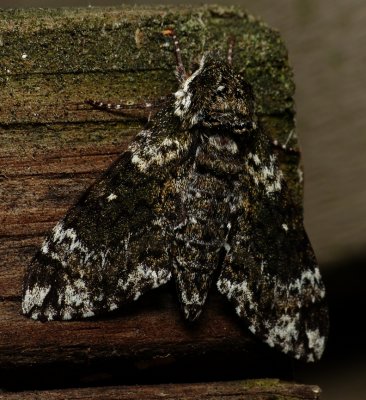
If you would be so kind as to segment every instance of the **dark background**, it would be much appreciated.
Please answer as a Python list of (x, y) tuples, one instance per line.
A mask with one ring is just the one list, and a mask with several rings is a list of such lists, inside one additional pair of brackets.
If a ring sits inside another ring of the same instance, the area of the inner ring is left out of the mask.
[[(362, 400), (366, 398), (366, 337), (362, 325), (365, 314), (366, 220), (366, 52), (366, 4), (364, 0), (264, 0), (237, 0), (229, 3), (244, 5), (252, 15), (259, 16), (272, 27), (280, 31), (288, 47), (290, 62), (294, 69), (296, 87), (297, 123), (297, 132), (302, 149), (305, 174), (305, 224), (318, 258), (327, 287), (331, 314), (331, 331), (328, 346), (322, 361), (315, 365), (295, 367), (296, 379), (301, 382), (317, 384), (323, 388), (323, 400)], [(0, 0), (0, 7), (108, 6), (122, 4), (118, 1), (72, 0)], [(126, 1), (125, 4), (154, 4), (181, 3), (172, 1)], [(189, 1), (198, 5), (202, 2)], [(229, 4), (224, 1), (214, 3)]]

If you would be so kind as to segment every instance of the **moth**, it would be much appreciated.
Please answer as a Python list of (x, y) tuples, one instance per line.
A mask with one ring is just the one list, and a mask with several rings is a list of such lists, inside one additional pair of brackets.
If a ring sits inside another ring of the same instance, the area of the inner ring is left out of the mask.
[(35, 320), (69, 320), (100, 315), (119, 308), (137, 299), (146, 292), (173, 280), (185, 320), (194, 321), (201, 315), (210, 287), (215, 286), (232, 304), (238, 316), (245, 321), (250, 331), (264, 342), (298, 359), (313, 361), (321, 358), (327, 335), (328, 319), (324, 287), (315, 256), (303, 226), (302, 218), (297, 214), (270, 138), (260, 127), (255, 112), (255, 103), (251, 85), (235, 72), (231, 64), (231, 51), (227, 60), (209, 52), (202, 57), (199, 67), (189, 76), (185, 71), (180, 55), (179, 43), (171, 30), (175, 44), (180, 88), (166, 99), (165, 103), (114, 164), (85, 192), (77, 203), (53, 229), (28, 267), (23, 286), (22, 312)]

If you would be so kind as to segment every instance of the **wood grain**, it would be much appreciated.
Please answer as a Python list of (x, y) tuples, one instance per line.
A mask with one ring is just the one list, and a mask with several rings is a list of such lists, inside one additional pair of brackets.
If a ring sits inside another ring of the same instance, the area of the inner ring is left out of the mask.
[[(181, 362), (187, 367), (187, 375), (201, 372), (211, 362), (209, 371), (218, 376), (223, 362), (228, 376), (288, 376), (290, 371), (288, 360), (258, 343), (238, 320), (223, 298), (213, 292), (202, 319), (192, 327), (183, 322), (172, 285), (156, 291), (125, 310), (98, 320), (42, 323), (26, 319), (20, 313), (20, 295), (24, 269), (47, 233), (87, 187), (110, 165), (127, 146), (132, 136), (143, 126), (141, 118), (133, 119), (92, 110), (82, 102), (87, 98), (121, 100), (134, 103), (166, 94), (176, 90), (172, 51), (160, 32), (162, 26), (176, 26), (181, 38), (184, 59), (188, 63), (194, 61), (196, 55), (202, 53), (204, 42), (225, 52), (228, 32), (237, 36), (236, 64), (252, 83), (256, 94), (258, 115), (268, 132), (283, 143), (294, 126), (292, 71), (288, 65), (286, 49), (277, 33), (248, 15), (239, 8), (209, 7), (193, 8), (131, 8), (7, 11), (0, 14), (0, 58), (3, 67), (0, 72), (1, 103), (0, 110), (0, 368), (0, 385), (32, 387), (41, 387), (45, 376), (69, 368), (77, 374), (91, 364), (94, 373), (99, 363), (109, 363), (121, 369), (134, 382), (145, 372), (165, 364), (164, 374)], [(300, 208), (301, 202), (301, 184), (298, 180), (298, 157), (283, 155), (284, 168)], [(233, 367), (233, 360), (246, 360), (239, 372)], [(60, 384), (55, 373), (51, 381)], [(296, 136), (289, 145), (296, 145)], [(11, 376), (16, 369), (17, 380)]]
[(207, 383), (185, 384), (175, 384), (135, 386), (101, 387), (46, 391), (33, 391), (29, 392), (0, 394), (0, 399), (9, 400), (24, 400), (28, 399), (47, 400), (65, 399), (72, 400), (92, 399), (95, 400), (102, 399), (117, 400), (138, 400), (142, 399), (151, 400), (164, 398), (170, 400), (184, 400), (203, 399), (218, 400), (224, 398), (228, 400), (250, 399), (253, 400), (272, 400), (275, 398), (279, 400), (318, 400), (320, 397), (320, 389), (316, 386), (294, 384), (275, 380), (254, 380), (249, 381), (213, 382)]

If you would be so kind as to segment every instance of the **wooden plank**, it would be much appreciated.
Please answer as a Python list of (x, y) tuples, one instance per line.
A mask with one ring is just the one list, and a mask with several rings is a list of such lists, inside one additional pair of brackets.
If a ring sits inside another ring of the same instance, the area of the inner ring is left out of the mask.
[(103, 319), (86, 320), (67, 322), (54, 321), (45, 323), (32, 321), (20, 315), (18, 302), (0, 302), (0, 313), (2, 317), (0, 352), (2, 365), (13, 366), (26, 364), (68, 361), (90, 360), (114, 354), (123, 357), (135, 358), (154, 355), (177, 353), (202, 354), (218, 345), (247, 349), (256, 343), (245, 332), (231, 312), (227, 317), (227, 310), (221, 297), (215, 296), (201, 319), (193, 328), (186, 324), (180, 314), (177, 302), (173, 297), (173, 287), (165, 290), (158, 290), (145, 296), (143, 300), (131, 305), (126, 312), (113, 314)]
[(95, 400), (101, 399), (136, 400), (144, 399), (149, 400), (157, 400), (162, 398), (172, 400), (186, 400), (201, 399), (218, 400), (224, 398), (228, 400), (271, 400), (275, 399), (280, 400), (316, 400), (320, 399), (320, 389), (316, 386), (295, 384), (273, 380), (250, 380), (246, 381), (216, 382), (188, 384), (175, 384), (135, 386), (100, 387), (45, 391), (33, 391), (17, 393), (0, 393), (0, 399), (7, 400), (24, 400), (28, 399), (47, 400), (65, 399), (72, 400), (90, 399)]
[[(277, 33), (248, 15), (241, 8), (209, 7), (194, 8), (188, 7), (120, 7), (103, 9), (19, 10), (3, 11), (0, 16), (0, 57), (3, 67), (0, 72), (1, 102), (0, 111), (0, 270), (0, 379), (5, 383), (10, 379), (9, 368), (25, 368), (17, 381), (30, 376), (28, 366), (42, 368), (44, 373), (51, 364), (81, 365), (100, 360), (129, 360), (124, 371), (138, 360), (152, 368), (165, 358), (173, 363), (185, 359), (226, 354), (227, 359), (242, 357), (247, 361), (242, 375), (257, 370), (263, 359), (280, 361), (263, 363), (262, 370), (270, 376), (288, 370), (286, 361), (255, 341), (223, 299), (214, 293), (201, 320), (192, 327), (183, 322), (172, 285), (155, 292), (123, 311), (98, 320), (43, 323), (28, 320), (20, 314), (20, 293), (24, 269), (47, 232), (94, 179), (99, 176), (127, 145), (130, 139), (143, 125), (140, 118), (134, 119), (92, 111), (83, 102), (86, 98), (122, 100), (133, 103), (171, 93), (177, 88), (171, 44), (160, 34), (162, 27), (175, 26), (181, 38), (183, 58), (187, 63), (197, 60), (207, 42), (212, 48), (226, 52), (226, 39), (235, 34), (237, 45), (234, 63), (253, 85), (257, 100), (258, 115), (268, 132), (282, 143), (294, 128), (292, 72), (288, 65), (286, 49)], [(283, 166), (301, 211), (301, 184), (298, 173), (298, 156), (283, 154)], [(43, 378), (33, 371), (33, 383), (37, 386)], [(292, 136), (290, 145), (296, 145), (296, 136)]]
[(43, 323), (27, 319), (20, 315), (18, 301), (0, 301), (1, 326), (0, 343), (1, 364), (0, 369), (0, 387), (8, 389), (58, 387), (75, 382), (79, 385), (83, 382), (95, 383), (128, 382), (161, 382), (179, 380), (183, 377), (187, 380), (203, 380), (209, 377), (217, 379), (228, 379), (266, 376), (287, 379), (291, 378), (291, 360), (255, 340), (222, 297), (217, 294), (211, 295), (204, 313), (197, 323), (189, 325), (182, 318), (174, 291), (174, 287), (171, 285), (164, 289), (159, 289), (148, 294), (125, 310), (99, 319), (65, 322), (56, 321)]

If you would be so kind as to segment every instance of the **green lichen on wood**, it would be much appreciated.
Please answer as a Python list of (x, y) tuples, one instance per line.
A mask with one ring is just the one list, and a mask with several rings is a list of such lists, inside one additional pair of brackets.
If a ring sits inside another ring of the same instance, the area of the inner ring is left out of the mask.
[[(194, 9), (184, 8), (140, 8), (127, 9), (123, 7), (110, 9), (47, 10), (14, 11), (2, 12), (0, 19), (0, 32), (2, 45), (0, 49), (0, 58), (2, 66), (0, 73), (3, 84), (14, 75), (41, 74), (55, 75), (62, 74), (83, 74), (98, 73), (109, 74), (113, 72), (165, 71), (165, 76), (169, 76), (167, 88), (175, 81), (170, 77), (174, 64), (171, 48), (161, 34), (162, 28), (174, 26), (180, 38), (183, 57), (186, 63), (198, 59), (205, 50), (217, 50), (226, 51), (228, 37), (236, 36), (235, 61), (237, 69), (246, 75), (256, 91), (258, 102), (258, 108), (262, 113), (277, 112), (292, 108), (293, 83), (291, 70), (288, 65), (286, 49), (278, 33), (270, 29), (264, 24), (250, 17), (241, 10), (233, 8), (225, 13), (225, 8), (206, 7)], [(157, 75), (155, 79), (150, 79), (151, 85), (147, 82), (131, 81), (149, 94), (154, 91), (156, 82), (162, 77)], [(93, 84), (98, 84), (98, 76)]]
[[(103, 135), (106, 143), (120, 141), (131, 134), (131, 123), (122, 118), (102, 115), (82, 107), (83, 100), (89, 98), (128, 102), (132, 103), (168, 94), (178, 89), (174, 74), (175, 62), (170, 41), (163, 37), (161, 30), (167, 27), (174, 27), (181, 41), (182, 56), (186, 66), (197, 62), (204, 51), (213, 50), (226, 54), (228, 37), (234, 36), (236, 40), (234, 66), (252, 85), (255, 93), (257, 112), (267, 131), (282, 144), (294, 129), (293, 78), (288, 62), (286, 48), (279, 34), (238, 7), (205, 6), (194, 8), (186, 6), (130, 7), (112, 8), (57, 9), (51, 10), (17, 10), (3, 11), (0, 16), (0, 89), (3, 93), (0, 108), (0, 123), (3, 127), (16, 124), (34, 132), (32, 124), (58, 124), (81, 123), (80, 128), (86, 135), (91, 123), (101, 121), (103, 125), (114, 124), (116, 129), (105, 129), (110, 135)], [(285, 171), (291, 182), (290, 187), (301, 205), (301, 187), (298, 176), (298, 159), (285, 159)], [(44, 146), (51, 145), (47, 140), (50, 135), (44, 135)], [(295, 134), (289, 144), (296, 145)], [(65, 135), (55, 135), (56, 140)], [(141, 124), (134, 126), (137, 132)]]

